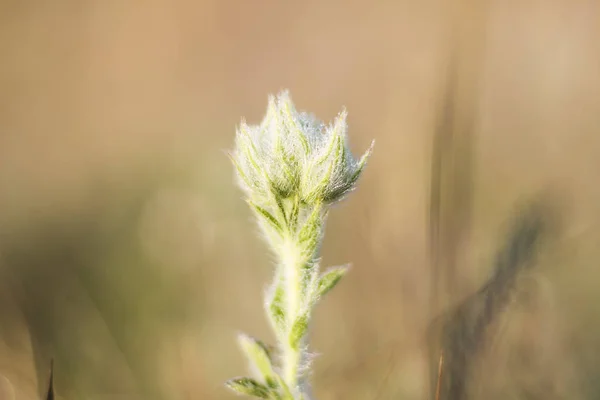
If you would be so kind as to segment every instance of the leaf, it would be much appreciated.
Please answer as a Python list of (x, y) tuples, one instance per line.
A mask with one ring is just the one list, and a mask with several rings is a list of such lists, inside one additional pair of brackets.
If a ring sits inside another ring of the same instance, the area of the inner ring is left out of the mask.
[(307, 258), (311, 258), (317, 250), (321, 240), (323, 223), (324, 217), (321, 203), (316, 203), (304, 223), (298, 234), (298, 239), (302, 246), (304, 253)]
[(238, 341), (242, 349), (252, 364), (260, 373), (267, 385), (272, 388), (276, 386), (276, 382), (275, 373), (273, 369), (271, 355), (266, 345), (259, 340), (244, 334), (240, 334), (238, 337)]
[(303, 306), (307, 309), (312, 308), (317, 301), (319, 296), (318, 293), (319, 269), (319, 265), (316, 263), (311, 264), (307, 263), (301, 272), (301, 286), (303, 302)]
[(264, 399), (268, 399), (270, 396), (270, 392), (269, 388), (262, 384), (251, 378), (245, 377), (238, 378), (234, 378), (226, 382), (225, 385), (230, 389), (235, 392)]
[(227, 155), (234, 166), (240, 178), (248, 188), (252, 188), (256, 186), (257, 185), (253, 184), (246, 174), (234, 155), (230, 153), (227, 154)]
[(357, 182), (363, 171), (366, 164), (372, 153), (375, 141), (372, 142), (369, 148), (361, 158), (356, 165), (353, 173), (349, 175), (349, 176), (344, 183), (336, 186), (333, 190), (329, 191), (324, 194), (324, 201), (329, 203), (341, 200), (345, 196), (354, 189)]
[(275, 376), (279, 385), (283, 392), (283, 400), (294, 400), (294, 398), (288, 386), (280, 375)]
[(300, 200), (298, 196), (295, 196), (292, 202), (292, 207), (289, 214), (288, 220), (289, 222), (289, 226), (292, 232), (294, 232), (295, 231), (297, 226), (298, 218), (300, 211)]
[(279, 213), (283, 219), (286, 226), (289, 225), (288, 222), (287, 218), (285, 205), (284, 205), (281, 197), (275, 196), (274, 200), (276, 204), (279, 211)]
[(303, 314), (296, 319), (290, 331), (289, 342), (292, 348), (298, 350), (300, 342), (305, 335), (308, 329), (308, 323), (309, 319), (307, 314)]
[(248, 199), (248, 203), (258, 216), (277, 232), (277, 233), (282, 234), (283, 232), (281, 225), (275, 217), (265, 209), (259, 206)]
[(284, 291), (281, 280), (279, 278), (272, 286), (272, 292), (266, 296), (271, 299), (267, 303), (267, 310), (268, 314), (278, 336), (279, 337), (284, 337), (286, 316), (284, 305)]
[(356, 182), (364, 169), (368, 160), (372, 153), (375, 144), (375, 140), (374, 139), (371, 143), (371, 144), (367, 150), (361, 157), (357, 165), (357, 167), (355, 171), (350, 180), (352, 184), (356, 183)]
[(46, 400), (53, 400), (55, 399), (54, 386), (53, 378), (54, 372), (53, 364), (53, 360), (52, 358), (50, 365), (50, 370), (49, 385)]
[(349, 265), (345, 265), (347, 266), (334, 267), (327, 270), (323, 274), (319, 280), (318, 287), (318, 295), (323, 296), (336, 286), (337, 284), (349, 269)]

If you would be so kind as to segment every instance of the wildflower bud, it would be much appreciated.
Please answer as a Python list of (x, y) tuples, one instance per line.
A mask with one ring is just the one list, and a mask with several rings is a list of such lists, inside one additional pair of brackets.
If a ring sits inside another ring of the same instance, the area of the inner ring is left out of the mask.
[(352, 155), (347, 144), (347, 136), (346, 111), (341, 112), (332, 126), (326, 126), (308, 113), (296, 111), (288, 92), (284, 91), (276, 97), (270, 97), (267, 113), (259, 126), (249, 126), (243, 120), (237, 131), (235, 152), (233, 158), (242, 187), (251, 198), (264, 198), (273, 195), (280, 199), (296, 196), (307, 204), (330, 203), (340, 200), (343, 196), (353, 189), (372, 149), (369, 149), (358, 162)]

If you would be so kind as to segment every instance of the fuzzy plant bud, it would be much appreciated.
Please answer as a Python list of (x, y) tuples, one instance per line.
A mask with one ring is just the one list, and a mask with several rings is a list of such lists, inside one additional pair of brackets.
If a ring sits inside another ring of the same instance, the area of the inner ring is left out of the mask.
[(284, 91), (276, 97), (269, 96), (267, 113), (260, 125), (251, 126), (242, 121), (236, 134), (236, 147), (233, 158), (242, 188), (252, 199), (263, 199), (275, 196), (283, 199), (298, 195), (300, 200), (308, 204), (322, 203), (326, 204), (336, 202), (353, 189), (361, 173), (372, 150), (372, 146), (358, 161), (349, 150), (347, 135), (346, 110), (342, 111), (331, 125), (327, 126), (310, 114), (296, 110), (288, 92)]
[(275, 97), (269, 96), (267, 113), (260, 125), (249, 125), (243, 121), (237, 129), (235, 150), (231, 155), (240, 185), (265, 235), (266, 240), (278, 260), (273, 281), (265, 294), (265, 310), (277, 341), (278, 358), (274, 358), (269, 346), (244, 334), (239, 337), (240, 344), (255, 372), (255, 377), (243, 377), (230, 380), (227, 384), (235, 392), (259, 398), (290, 400), (309, 400), (310, 389), (307, 380), (311, 358), (308, 352), (307, 335), (313, 308), (321, 298), (337, 284), (348, 270), (348, 266), (331, 268), (320, 273), (319, 254), (329, 205), (340, 200), (354, 188), (371, 152), (373, 146), (357, 161), (348, 148), (346, 114), (343, 110), (331, 125), (327, 126), (310, 114), (296, 110), (286, 90)]

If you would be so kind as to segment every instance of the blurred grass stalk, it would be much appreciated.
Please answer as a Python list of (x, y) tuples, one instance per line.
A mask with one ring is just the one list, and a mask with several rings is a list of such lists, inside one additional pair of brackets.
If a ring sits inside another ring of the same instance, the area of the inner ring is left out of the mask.
[[(483, 68), (483, 48), (485, 40), (485, 23), (486, 1), (476, 2), (469, 0), (461, 0), (453, 4), (448, 48), (449, 54), (437, 123), (433, 133), (431, 154), (429, 224), (428, 230), (431, 271), (430, 294), (430, 318), (434, 318), (457, 300), (457, 295), (462, 292), (462, 285), (459, 279), (459, 255), (468, 240), (473, 192), (475, 137), (480, 75)], [(461, 395), (449, 392), (440, 386), (446, 370), (452, 368), (445, 359), (442, 346), (443, 334), (440, 327), (434, 326), (429, 344), (430, 384), (430, 397), (436, 400), (461, 400)]]

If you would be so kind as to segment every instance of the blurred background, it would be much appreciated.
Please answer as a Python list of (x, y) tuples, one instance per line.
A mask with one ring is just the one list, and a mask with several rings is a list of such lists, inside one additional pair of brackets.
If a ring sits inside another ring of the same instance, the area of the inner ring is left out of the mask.
[(312, 331), (312, 350), (319, 353), (312, 378), (317, 399), (426, 399), (430, 394), (431, 361), (426, 338), (433, 316), (477, 290), (487, 279), (518, 203), (551, 196), (560, 207), (560, 229), (541, 245), (535, 267), (527, 271), (496, 324), (468, 382), (483, 399), (592, 399), (600, 397), (600, 248), (600, 191), (597, 184), (600, 159), (600, 3), (592, 0), (522, 1), (201, 1), (179, 0), (0, 1), (0, 399), (40, 399), (48, 384), (50, 359), (54, 359), (56, 391), (59, 399), (231, 399), (222, 382), (247, 372), (245, 362), (234, 342), (238, 330), (272, 341), (262, 309), (262, 291), (271, 276), (272, 261), (234, 179), (226, 151), (233, 146), (235, 127), (243, 116), (252, 124), (261, 121), (269, 94), (288, 87), (297, 107), (330, 122), (344, 105), (348, 108), (351, 146), (357, 155), (375, 138), (375, 151), (356, 192), (331, 212), (323, 252), (323, 265), (354, 264), (348, 276), (317, 308)]

